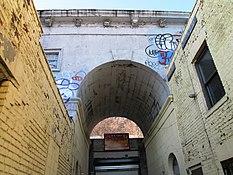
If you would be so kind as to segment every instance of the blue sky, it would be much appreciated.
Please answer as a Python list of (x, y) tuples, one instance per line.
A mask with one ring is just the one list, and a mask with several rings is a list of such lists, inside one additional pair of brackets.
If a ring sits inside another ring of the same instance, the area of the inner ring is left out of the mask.
[(177, 11), (192, 11), (192, 9), (196, 1), (197, 0), (34, 0), (35, 5), (38, 10), (47, 9), (115, 9), (136, 10), (158, 10)]

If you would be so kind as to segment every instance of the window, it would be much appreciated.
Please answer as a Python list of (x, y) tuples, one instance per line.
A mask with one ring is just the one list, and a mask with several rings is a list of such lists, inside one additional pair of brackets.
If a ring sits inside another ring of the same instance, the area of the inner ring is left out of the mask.
[(169, 160), (168, 160), (170, 172), (169, 174), (176, 175), (180, 175), (180, 171), (179, 167), (178, 162), (174, 154), (172, 152), (169, 156)]
[(227, 160), (221, 162), (223, 170), (225, 175), (233, 175), (233, 158), (231, 158)]
[(51, 69), (53, 70), (51, 71), (60, 71), (61, 61), (61, 50), (59, 49), (56, 49), (52, 50), (45, 50), (45, 53), (47, 57), (47, 59)]
[(213, 60), (209, 50), (207, 46), (205, 46), (204, 50), (203, 50), (198, 58), (197, 62), (196, 62), (195, 66), (197, 70), (200, 81), (201, 82), (204, 94), (208, 108), (210, 108), (215, 104), (225, 95), (225, 91), (221, 81), (219, 75), (217, 71)]
[(203, 173), (202, 169), (201, 164), (198, 164), (194, 166), (189, 168), (188, 170), (188, 174), (195, 175), (203, 175)]
[(198, 168), (193, 170), (191, 170), (191, 174), (194, 175), (203, 175), (203, 172), (201, 167)]
[(178, 163), (176, 158), (174, 158), (173, 163), (173, 171), (174, 175), (180, 175), (180, 172)]
[(77, 160), (76, 165), (75, 175), (79, 175), (80, 174), (79, 171), (79, 164)]

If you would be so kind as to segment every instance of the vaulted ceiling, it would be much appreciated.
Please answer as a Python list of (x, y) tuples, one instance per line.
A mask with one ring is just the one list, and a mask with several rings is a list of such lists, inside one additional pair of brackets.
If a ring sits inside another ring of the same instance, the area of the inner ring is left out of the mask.
[(116, 61), (113, 61), (102, 65), (89, 72), (81, 84), (79, 91), (79, 96), (83, 104), (85, 118), (89, 133), (90, 133), (97, 123), (108, 117), (117, 116), (129, 118), (135, 122), (141, 129), (144, 135), (146, 134), (167, 98), (170, 92), (166, 83), (160, 76), (159, 74), (144, 65), (131, 61), (120, 60)]

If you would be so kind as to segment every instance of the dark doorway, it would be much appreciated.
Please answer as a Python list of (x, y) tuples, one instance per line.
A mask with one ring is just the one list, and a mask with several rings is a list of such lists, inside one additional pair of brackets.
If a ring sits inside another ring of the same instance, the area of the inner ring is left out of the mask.
[(221, 162), (223, 170), (225, 175), (233, 175), (233, 158), (231, 158), (227, 160)]
[(123, 175), (147, 175), (147, 171), (146, 156), (144, 145), (142, 141), (144, 139), (136, 138), (132, 138), (134, 139), (129, 139), (129, 149), (125, 150), (107, 150), (103, 147), (105, 147), (104, 139), (91, 139), (90, 155), (89, 160), (89, 175), (116, 175), (114, 174)]

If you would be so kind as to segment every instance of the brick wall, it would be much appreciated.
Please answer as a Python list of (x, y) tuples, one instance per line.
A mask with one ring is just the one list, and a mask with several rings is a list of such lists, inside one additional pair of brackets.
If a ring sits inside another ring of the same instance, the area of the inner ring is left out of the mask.
[[(76, 158), (73, 155), (73, 148), (75, 132), (74, 122), (69, 118), (57, 88), (39, 41), (42, 32), (35, 8), (32, 1), (28, 0), (16, 1), (1, 0), (0, 5), (0, 84), (0, 174), (34, 174), (46, 174), (50, 175), (55, 174), (70, 174), (74, 171), (72, 168)], [(88, 155), (87, 150), (83, 150), (81, 155)], [(87, 164), (84, 159), (83, 166)], [(85, 135), (79, 136), (85, 138)]]
[[(232, 24), (233, 20), (231, 16), (233, 2), (229, 0), (220, 1), (216, 0), (208, 0), (202, 1), (198, 1), (187, 26), (181, 41), (184, 41), (187, 32), (195, 16), (197, 17), (197, 22), (184, 48), (182, 48), (180, 44), (174, 57), (174, 61), (176, 69), (169, 83), (171, 91), (174, 96), (174, 102), (176, 110), (179, 131), (182, 143), (185, 165), (187, 169), (200, 163), (204, 174), (223, 174), (222, 168), (220, 162), (233, 156), (233, 151), (232, 147), (233, 143), (233, 89), (233, 75), (232, 57), (233, 49), (232, 34), (233, 28)], [(216, 67), (224, 87), (226, 94), (219, 102), (215, 104), (212, 108), (208, 109), (205, 100), (199, 80), (194, 66), (195, 58), (205, 40), (206, 42), (214, 61)], [(196, 93), (196, 98), (189, 98), (189, 94)]]

